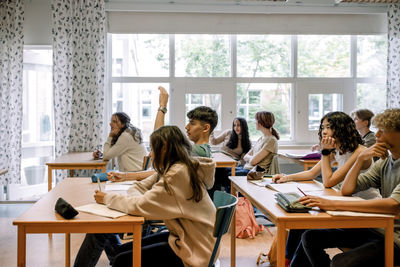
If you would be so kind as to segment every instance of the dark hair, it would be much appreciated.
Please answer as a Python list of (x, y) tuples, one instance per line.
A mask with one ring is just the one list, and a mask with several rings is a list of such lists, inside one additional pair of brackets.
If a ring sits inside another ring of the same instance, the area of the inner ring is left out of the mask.
[[(183, 163), (187, 167), (190, 178), (190, 182), (193, 193), (191, 197), (187, 200), (192, 200), (198, 203), (203, 197), (202, 182), (197, 172), (199, 166), (199, 162), (190, 157), (191, 149), (191, 145), (189, 141), (177, 126), (162, 126), (150, 135), (150, 142), (153, 153), (153, 166), (159, 177), (167, 173), (167, 172), (171, 166), (178, 162)], [(167, 183), (164, 179), (164, 186), (167, 192), (171, 193)]]
[(238, 136), (234, 129), (235, 120), (238, 120), (240, 124), (241, 130), (241, 142), (243, 150), (243, 153), (247, 153), (250, 150), (251, 146), (251, 142), (249, 138), (249, 135), (247, 121), (243, 118), (238, 117), (233, 120), (232, 127), (232, 131), (228, 142), (226, 146), (232, 149), (235, 149), (238, 145)]
[(200, 122), (207, 123), (210, 125), (210, 135), (217, 125), (218, 121), (218, 116), (215, 110), (211, 109), (210, 107), (204, 106), (199, 106), (192, 110), (187, 113), (187, 117), (190, 119), (199, 120)]
[(118, 133), (114, 136), (113, 137), (111, 141), (111, 146), (113, 146), (117, 141), (121, 134), (125, 131), (126, 131), (131, 134), (134, 140), (140, 144), (142, 143), (142, 137), (141, 130), (133, 126), (130, 122), (130, 118), (126, 113), (122, 112), (117, 112), (112, 115), (112, 116), (116, 116), (119, 120), (123, 126)]
[(359, 109), (357, 110), (356, 110), (351, 113), (351, 117), (352, 117), (356, 116), (359, 120), (360, 119), (364, 121), (367, 120), (368, 122), (368, 126), (369, 128), (371, 124), (371, 120), (374, 115), (374, 114), (371, 110), (367, 109)]
[(256, 113), (255, 118), (258, 123), (265, 128), (270, 129), (273, 136), (275, 136), (278, 141), (280, 139), (279, 134), (273, 127), (275, 120), (273, 113), (268, 111), (260, 111)]
[(320, 140), (322, 139), (322, 125), (324, 120), (327, 119), (333, 132), (333, 138), (337, 139), (340, 144), (339, 151), (341, 155), (347, 152), (353, 152), (357, 149), (359, 144), (363, 144), (363, 141), (359, 133), (356, 129), (356, 126), (354, 121), (350, 116), (343, 112), (336, 111), (334, 112), (330, 112), (323, 116), (320, 122), (319, 132), (318, 133)]

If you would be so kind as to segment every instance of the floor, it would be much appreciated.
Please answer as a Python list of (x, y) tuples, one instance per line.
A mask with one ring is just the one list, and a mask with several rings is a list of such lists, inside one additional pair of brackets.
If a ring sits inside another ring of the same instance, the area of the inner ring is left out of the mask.
[[(64, 266), (64, 235), (55, 233), (50, 240), (47, 234), (32, 234), (27, 236), (27, 254), (26, 259), (27, 263), (27, 267), (32, 266), (37, 267)], [(30, 204), (0, 204), (0, 251), (2, 256), (0, 258), (0, 266), (6, 267), (11, 266), (16, 266), (17, 254), (17, 227), (12, 225), (12, 221), (32, 205)], [(272, 236), (268, 231), (264, 230), (253, 239), (236, 239), (237, 247), (237, 266), (246, 266), (250, 267), (257, 266), (256, 261), (260, 252), (267, 252), (272, 241)], [(230, 266), (230, 235), (226, 234), (221, 241), (220, 262), (222, 267), (226, 267)], [(71, 234), (71, 262), (73, 262), (76, 254), (84, 237), (84, 234)], [(103, 253), (97, 266), (102, 267), (109, 266), (108, 261), (104, 253)], [(272, 233), (275, 233), (275, 227), (270, 227)], [(270, 266), (266, 263), (260, 266)]]

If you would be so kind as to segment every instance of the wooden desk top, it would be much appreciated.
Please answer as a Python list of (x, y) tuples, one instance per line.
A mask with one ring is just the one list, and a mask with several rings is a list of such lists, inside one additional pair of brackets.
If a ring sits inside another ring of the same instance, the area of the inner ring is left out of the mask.
[(228, 163), (235, 164), (236, 166), (237, 161), (236, 161), (227, 155), (223, 153), (219, 152), (215, 152), (213, 153), (212, 154), (212, 158), (215, 162), (220, 163)]
[(68, 222), (68, 224), (75, 224), (90, 223), (92, 224), (118, 221), (120, 223), (126, 222), (127, 224), (138, 223), (144, 223), (144, 218), (142, 217), (130, 216), (128, 215), (114, 219), (104, 217), (87, 213), (81, 212), (74, 218), (70, 220), (65, 219), (55, 212), (55, 203), (60, 196), (64, 199), (74, 207), (75, 207), (91, 203), (95, 203), (94, 197), (94, 191), (99, 188), (97, 183), (92, 183), (90, 178), (69, 178), (62, 181), (41, 199), (37, 202), (29, 209), (15, 220), (13, 222), (14, 225), (25, 224), (40, 224), (44, 223), (49, 224), (62, 224)]
[[(315, 221), (332, 221), (333, 224), (336, 220), (347, 221), (354, 221), (356, 225), (357, 222), (383, 218), (382, 220), (386, 220), (389, 218), (381, 217), (372, 217), (350, 216), (332, 216), (324, 212), (319, 212), (315, 214), (305, 213), (289, 213), (284, 211), (277, 203), (274, 197), (276, 192), (267, 188), (258, 186), (248, 182), (246, 176), (229, 176), (230, 180), (234, 183), (235, 187), (259, 209), (265, 214), (275, 223), (279, 221), (294, 221), (298, 220), (314, 222)], [(312, 194), (317, 196), (340, 195), (332, 189), (326, 189), (319, 191), (313, 191)]]
[(46, 165), (51, 166), (57, 166), (55, 165), (61, 166), (59, 165), (68, 166), (87, 165), (89, 164), (95, 166), (101, 166), (106, 165), (108, 161), (105, 161), (101, 159), (94, 159), (92, 154), (94, 154), (91, 152), (70, 152), (54, 159), (53, 159), (46, 163)]

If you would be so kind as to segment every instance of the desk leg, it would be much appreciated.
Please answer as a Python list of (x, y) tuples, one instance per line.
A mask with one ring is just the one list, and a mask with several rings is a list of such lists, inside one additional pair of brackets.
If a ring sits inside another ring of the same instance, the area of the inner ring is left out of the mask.
[(73, 177), (74, 172), (75, 171), (71, 169), (69, 172), (70, 173), (70, 177)]
[(106, 166), (103, 166), (105, 167), (101, 168), (102, 173), (105, 173), (106, 171)]
[(385, 266), (388, 267), (392, 267), (393, 265), (393, 260), (394, 254), (393, 256), (394, 244), (394, 220), (392, 219), (393, 220), (388, 220), (387, 226), (385, 230)]
[[(231, 267), (235, 267), (236, 265), (236, 235), (235, 237), (236, 229), (236, 216), (234, 211), (233, 215), (230, 228), (231, 234)], [(231, 181), (231, 194), (235, 196), (236, 196), (236, 188), (235, 190), (234, 185)], [(236, 168), (232, 167), (232, 176), (234, 176), (235, 169)]]
[(231, 176), (235, 176), (235, 165), (231, 167)]
[(136, 223), (133, 227), (133, 266), (136, 267), (140, 267), (141, 265), (141, 238), (142, 226), (137, 224)]
[(52, 167), (48, 166), (48, 191), (51, 191), (52, 187), (52, 169), (53, 171)]
[(18, 243), (17, 247), (18, 250), (17, 255), (18, 253), (17, 260), (17, 266), (20, 267), (25, 267), (26, 261), (26, 238), (25, 227), (20, 225), (18, 227)]
[(71, 234), (69, 233), (65, 233), (65, 267), (70, 267), (70, 238)]
[(283, 223), (278, 223), (277, 226), (277, 267), (284, 267), (285, 265), (285, 253), (286, 233), (286, 228)]

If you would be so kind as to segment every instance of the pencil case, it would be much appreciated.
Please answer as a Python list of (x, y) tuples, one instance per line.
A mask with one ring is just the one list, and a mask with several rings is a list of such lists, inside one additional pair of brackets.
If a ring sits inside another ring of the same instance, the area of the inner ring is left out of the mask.
[(97, 178), (99, 178), (100, 182), (107, 181), (108, 181), (107, 176), (107, 172), (103, 173), (97, 173), (93, 175), (92, 176), (91, 178), (93, 183), (97, 183)]
[(303, 213), (307, 212), (312, 209), (311, 208), (304, 205), (297, 201), (300, 197), (301, 196), (296, 193), (282, 193), (280, 192), (275, 194), (275, 198), (277, 202), (285, 211), (293, 213)]

